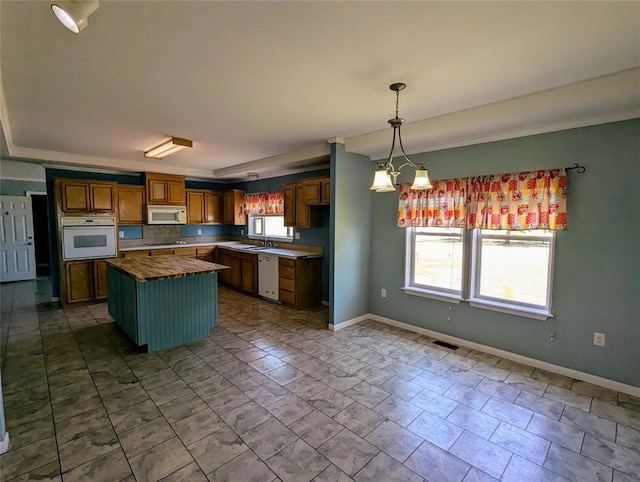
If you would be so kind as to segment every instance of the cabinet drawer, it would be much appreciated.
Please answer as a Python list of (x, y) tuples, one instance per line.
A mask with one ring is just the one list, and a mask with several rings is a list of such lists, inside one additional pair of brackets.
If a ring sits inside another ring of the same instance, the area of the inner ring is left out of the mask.
[(140, 257), (146, 257), (150, 255), (150, 252), (145, 250), (134, 250), (136, 251), (131, 251), (121, 252), (121, 257), (125, 258)]
[(172, 254), (186, 257), (190, 257), (195, 258), (196, 256), (196, 248), (174, 248)]
[(288, 291), (286, 291), (281, 289), (279, 293), (279, 298), (282, 303), (295, 305), (296, 303), (296, 297), (295, 293)]
[(164, 248), (166, 249), (157, 249), (151, 250), (149, 255), (152, 256), (169, 255), (173, 254), (173, 250), (169, 248)]
[(284, 266), (280, 266), (279, 274), (281, 279), (284, 279), (295, 280), (295, 268)]
[(291, 292), (295, 292), (295, 280), (283, 278), (281, 277), (279, 282), (280, 288), (280, 290), (286, 290)]
[(281, 258), (280, 257), (279, 262), (281, 267), (285, 266), (287, 267), (291, 267), (295, 268), (296, 264), (296, 260), (293, 259)]
[(215, 254), (215, 245), (211, 247), (197, 248), (196, 252), (198, 257), (205, 256), (211, 256)]

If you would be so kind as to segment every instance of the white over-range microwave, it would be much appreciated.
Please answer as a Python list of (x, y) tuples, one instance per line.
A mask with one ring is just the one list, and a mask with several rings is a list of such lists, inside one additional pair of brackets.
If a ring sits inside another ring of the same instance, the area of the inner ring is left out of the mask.
[(147, 205), (147, 224), (186, 224), (186, 206), (155, 205)]
[(115, 257), (117, 252), (116, 237), (116, 223), (114, 217), (99, 217), (61, 217), (62, 241), (62, 252), (63, 260), (83, 259)]

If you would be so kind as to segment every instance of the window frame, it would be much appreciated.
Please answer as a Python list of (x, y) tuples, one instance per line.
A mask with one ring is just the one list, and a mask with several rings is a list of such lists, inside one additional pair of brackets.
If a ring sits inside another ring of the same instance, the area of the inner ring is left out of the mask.
[(547, 270), (547, 289), (545, 306), (514, 300), (480, 295), (480, 280), (482, 269), (482, 239), (516, 239), (520, 241), (540, 241), (541, 237), (533, 235), (522, 235), (515, 238), (509, 238), (509, 229), (505, 235), (489, 230), (483, 230), (478, 228), (473, 230), (471, 244), (471, 260), (469, 284), (469, 296), (468, 301), (471, 306), (542, 320), (553, 317), (552, 306), (553, 283), (556, 231), (548, 231), (551, 235), (549, 239), (549, 256)]
[(466, 252), (465, 233), (463, 228), (451, 228), (459, 231), (458, 235), (462, 244), (461, 279), (460, 290), (451, 289), (435, 286), (416, 283), (415, 278), (415, 249), (417, 236), (450, 237), (457, 235), (448, 231), (446, 234), (430, 233), (424, 233), (418, 234), (417, 227), (408, 227), (406, 231), (405, 266), (405, 281), (402, 290), (408, 294), (459, 304), (463, 299), (465, 280)]
[[(461, 237), (463, 254), (460, 292), (444, 288), (415, 284), (415, 247), (417, 231), (415, 227), (408, 227), (405, 233), (405, 277), (402, 289), (405, 294), (429, 298), (456, 304), (465, 301), (472, 307), (490, 310), (540, 320), (545, 320), (553, 317), (553, 285), (555, 258), (556, 232), (547, 230), (551, 235), (549, 239), (549, 255), (548, 262), (546, 306), (479, 295), (482, 262), (481, 243), (482, 239), (505, 239), (506, 235), (497, 234), (491, 230), (472, 229), (470, 233), (465, 228), (452, 228), (461, 230)], [(541, 237), (533, 235), (519, 235), (516, 239), (524, 241), (539, 241)], [(420, 235), (438, 235), (425, 233)]]
[(266, 239), (281, 242), (288, 242), (292, 243), (294, 240), (295, 232), (293, 227), (289, 226), (285, 226), (287, 233), (291, 233), (287, 237), (264, 234), (255, 234), (256, 223), (261, 222), (264, 230), (266, 227), (266, 222), (263, 218), (272, 217), (280, 217), (284, 219), (284, 215), (274, 215), (271, 214), (267, 215), (247, 215), (247, 237), (250, 239), (255, 239), (264, 240)]

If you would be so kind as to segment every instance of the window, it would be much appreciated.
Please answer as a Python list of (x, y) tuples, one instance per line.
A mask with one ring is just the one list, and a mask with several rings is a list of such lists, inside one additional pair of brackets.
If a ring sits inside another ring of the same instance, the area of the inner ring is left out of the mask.
[(461, 298), (462, 292), (463, 266), (463, 228), (443, 228), (417, 227), (407, 229), (407, 254), (405, 292), (409, 290), (412, 294), (425, 295), (449, 300)]
[(527, 231), (508, 231), (475, 229), (473, 235), (472, 273), (470, 287), (470, 303), (478, 305), (484, 304), (502, 311), (525, 311), (545, 318), (551, 314), (551, 301), (554, 245), (555, 237), (554, 232), (545, 230)]
[(249, 237), (274, 239), (284, 241), (293, 241), (293, 228), (291, 227), (284, 226), (284, 216), (278, 215), (249, 215), (248, 230)]
[[(462, 228), (429, 228), (416, 227), (407, 229), (406, 276), (404, 291), (410, 294), (454, 302), (466, 299), (473, 306), (540, 319), (545, 319), (551, 315), (551, 299), (555, 235), (553, 231), (540, 230), (532, 231), (505, 231), (476, 229), (466, 235)], [(465, 253), (471, 253), (471, 260), (465, 260)]]

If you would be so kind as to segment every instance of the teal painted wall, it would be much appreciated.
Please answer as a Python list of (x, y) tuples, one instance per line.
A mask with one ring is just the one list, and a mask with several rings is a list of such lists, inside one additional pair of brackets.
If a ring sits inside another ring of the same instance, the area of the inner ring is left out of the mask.
[(27, 191), (46, 192), (46, 183), (44, 182), (31, 181), (13, 180), (8, 180), (4, 179), (0, 181), (0, 195), (19, 196), (25, 196)]
[(331, 241), (332, 263), (330, 313), (330, 322), (336, 325), (367, 313), (369, 295), (371, 233), (372, 223), (371, 207), (372, 199), (369, 188), (371, 180), (372, 164), (369, 157), (345, 152), (343, 144), (333, 144), (331, 148), (331, 180), (332, 184), (331, 215)]
[[(555, 257), (553, 298), (555, 318), (544, 322), (470, 307), (466, 302), (451, 306), (447, 303), (404, 294), (400, 289), (404, 281), (405, 231), (396, 227), (397, 193), (373, 193), (371, 197), (375, 219), (371, 227), (371, 269), (370, 312), (389, 318), (631, 385), (640, 387), (640, 301), (640, 155), (640, 119), (440, 151), (412, 156), (417, 161), (431, 160), (428, 166), (432, 179), (438, 179), (569, 166), (578, 161), (586, 167), (584, 175), (569, 170), (568, 230), (558, 232)], [(606, 348), (595, 347), (592, 343), (594, 331), (606, 333)], [(387, 288), (387, 299), (380, 298), (380, 288)], [(361, 273), (355, 272), (352, 281), (362, 280)], [(408, 182), (409, 173), (403, 173), (402, 182)], [(556, 341), (550, 342), (551, 332), (556, 332)], [(370, 172), (360, 183), (370, 182)]]

